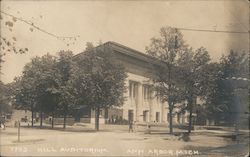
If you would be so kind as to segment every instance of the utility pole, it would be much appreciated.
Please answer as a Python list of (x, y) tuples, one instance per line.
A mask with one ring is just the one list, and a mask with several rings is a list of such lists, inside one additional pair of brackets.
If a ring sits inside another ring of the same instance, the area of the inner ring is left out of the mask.
[(20, 121), (18, 121), (18, 142), (20, 142)]
[(170, 130), (170, 134), (174, 133), (173, 132), (173, 126), (172, 121), (173, 117), (172, 117), (173, 115), (172, 114), (174, 106), (172, 98), (172, 94), (170, 94), (172, 91), (171, 74), (171, 72), (174, 60), (174, 55), (176, 54), (170, 54), (173, 53), (177, 53), (178, 42), (177, 39), (177, 31), (178, 31), (176, 27), (175, 29), (174, 44), (174, 52), (168, 52), (170, 53), (169, 56), (168, 71), (168, 80), (169, 84), (168, 86), (169, 90), (168, 88), (169, 96), (168, 100), (169, 108), (169, 120)]

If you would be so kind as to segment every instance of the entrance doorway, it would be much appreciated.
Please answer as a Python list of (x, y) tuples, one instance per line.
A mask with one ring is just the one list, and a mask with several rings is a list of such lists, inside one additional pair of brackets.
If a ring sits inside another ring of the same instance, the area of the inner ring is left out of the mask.
[(149, 112), (150, 111), (146, 110), (144, 111), (143, 112), (143, 121), (145, 122), (149, 122)]
[(160, 120), (160, 112), (156, 112), (156, 122), (159, 122)]

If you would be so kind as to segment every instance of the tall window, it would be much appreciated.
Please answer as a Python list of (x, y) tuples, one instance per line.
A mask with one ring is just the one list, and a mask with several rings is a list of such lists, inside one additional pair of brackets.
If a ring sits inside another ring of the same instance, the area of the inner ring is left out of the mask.
[(150, 89), (148, 85), (144, 85), (143, 88), (143, 92), (144, 98), (145, 100), (150, 99), (151, 95), (151, 93)]
[(144, 110), (143, 113), (143, 120), (144, 122), (148, 122), (148, 117), (149, 119), (148, 115), (149, 117), (149, 111), (148, 110)]
[(158, 91), (156, 91), (156, 98), (158, 103), (161, 102), (160, 92)]
[(160, 120), (160, 112), (156, 112), (156, 122), (159, 122)]
[(133, 97), (134, 98), (136, 98), (138, 94), (138, 84), (136, 83), (134, 83)]
[(130, 81), (129, 84), (129, 97), (132, 98), (136, 98), (138, 95), (138, 83), (136, 82)]
[(133, 84), (130, 80), (129, 83), (129, 95), (130, 99), (132, 97), (133, 85)]

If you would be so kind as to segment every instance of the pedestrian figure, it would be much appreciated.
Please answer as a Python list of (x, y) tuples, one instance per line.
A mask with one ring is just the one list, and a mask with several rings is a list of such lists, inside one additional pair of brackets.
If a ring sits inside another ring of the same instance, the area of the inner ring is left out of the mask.
[(137, 130), (137, 124), (135, 120), (133, 126), (133, 131), (136, 132)]
[(146, 131), (145, 133), (147, 134), (151, 134), (151, 130), (150, 129), (151, 127), (147, 122)]
[(2, 129), (2, 123), (3, 123), (1, 119), (0, 120), (0, 126)]
[(151, 125), (148, 125), (148, 133), (151, 134)]
[(4, 131), (5, 129), (5, 125), (2, 121), (1, 123), (1, 127)]
[(113, 125), (114, 123), (114, 116), (112, 114), (111, 121)]
[(115, 124), (118, 124), (118, 116), (116, 114), (115, 120)]
[(3, 129), (4, 131), (6, 126), (5, 125), (5, 120), (2, 121)]
[(122, 123), (122, 116), (120, 116), (119, 119), (119, 125), (123, 124)]
[(129, 123), (129, 132), (133, 132), (133, 124), (131, 120)]
[(185, 133), (182, 133), (180, 137), (179, 136), (178, 140), (182, 140), (186, 142), (190, 141), (190, 137), (188, 132), (183, 132)]

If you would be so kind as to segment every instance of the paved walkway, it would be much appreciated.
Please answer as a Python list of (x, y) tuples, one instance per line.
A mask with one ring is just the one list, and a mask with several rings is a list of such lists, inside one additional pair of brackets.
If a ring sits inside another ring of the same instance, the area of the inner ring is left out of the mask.
[(221, 156), (231, 156), (244, 155), (245, 152), (248, 152), (247, 137), (245, 141), (235, 142), (228, 138), (217, 136), (218, 132), (209, 134), (195, 133), (191, 135), (191, 142), (185, 142), (178, 140), (179, 136), (168, 135), (165, 127), (151, 134), (145, 134), (140, 127), (136, 133), (128, 133), (128, 126), (100, 125), (101, 132), (95, 132), (91, 125), (77, 125), (73, 126), (67, 126), (66, 130), (59, 129), (63, 126), (56, 126), (57, 130), (43, 129), (21, 128), (21, 141), (17, 143), (17, 128), (6, 128), (6, 130), (1, 130), (1, 155), (16, 156), (28, 156), (32, 155), (45, 156), (121, 156), (187, 156), (193, 154), (193, 156), (210, 156), (214, 157)]

